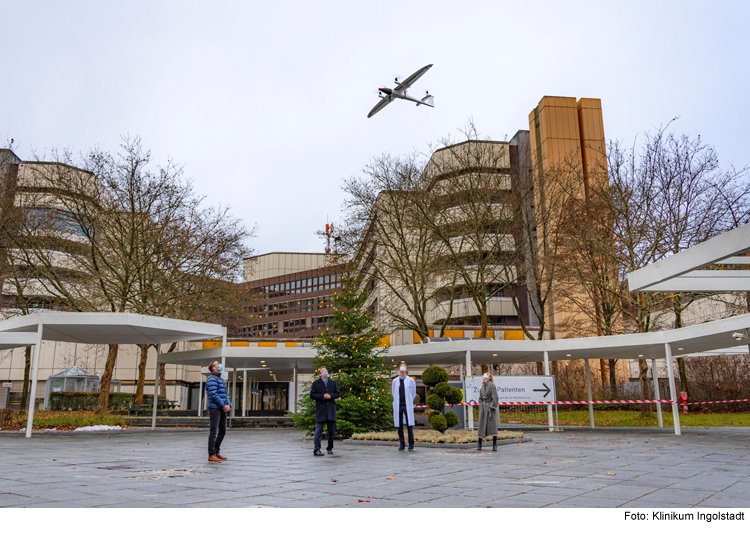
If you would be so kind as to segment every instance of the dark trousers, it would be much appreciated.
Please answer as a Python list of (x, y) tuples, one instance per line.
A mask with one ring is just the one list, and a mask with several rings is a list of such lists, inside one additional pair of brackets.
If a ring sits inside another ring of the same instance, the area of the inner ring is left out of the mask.
[(321, 450), (321, 443), (324, 424), (327, 428), (328, 434), (328, 439), (327, 450), (333, 450), (335, 432), (336, 428), (336, 421), (327, 420), (322, 422), (316, 422), (316, 426), (314, 434), (314, 450)]
[(399, 407), (399, 413), (398, 417), (399, 421), (398, 434), (400, 446), (405, 446), (405, 441), (404, 437), (403, 428), (404, 423), (407, 423), (409, 444), (410, 447), (413, 447), (414, 443), (414, 439), (413, 426), (408, 426), (408, 415), (406, 407), (407, 406), (401, 405)]
[(208, 452), (209, 456), (219, 453), (221, 444), (226, 432), (227, 420), (227, 413), (222, 409), (208, 408), (210, 427), (208, 442)]

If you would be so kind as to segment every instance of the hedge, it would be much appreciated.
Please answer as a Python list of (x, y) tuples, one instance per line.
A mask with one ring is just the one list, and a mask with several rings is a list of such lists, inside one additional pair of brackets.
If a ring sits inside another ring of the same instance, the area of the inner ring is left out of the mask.
[[(84, 392), (72, 392), (58, 391), (50, 394), (50, 402), (49, 406), (51, 410), (96, 410), (98, 403), (100, 393)], [(131, 393), (112, 392), (109, 397), (108, 409), (113, 410), (125, 409), (134, 402), (135, 394)], [(143, 404), (153, 404), (153, 398), (152, 394), (143, 394)], [(159, 399), (166, 398), (160, 395)]]

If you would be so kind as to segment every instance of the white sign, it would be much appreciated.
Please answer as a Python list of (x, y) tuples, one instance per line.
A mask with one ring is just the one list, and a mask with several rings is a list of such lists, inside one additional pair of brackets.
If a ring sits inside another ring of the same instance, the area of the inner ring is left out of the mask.
[(12, 388), (12, 382), (3, 382), (2, 387), (6, 388)]
[[(494, 376), (493, 380), (497, 389), (499, 402), (544, 402), (556, 400), (554, 376)], [(478, 402), (479, 395), (483, 380), (483, 376), (466, 376), (465, 381), (465, 387), (464, 392), (465, 402)]]

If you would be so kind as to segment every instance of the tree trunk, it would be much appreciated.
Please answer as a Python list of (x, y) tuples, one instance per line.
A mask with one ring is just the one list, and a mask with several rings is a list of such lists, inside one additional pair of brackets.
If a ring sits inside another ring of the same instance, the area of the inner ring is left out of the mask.
[(556, 377), (557, 377), (558, 373), (558, 361), (551, 361), (550, 365), (551, 369), (551, 374)]
[(536, 363), (537, 373), (539, 375), (544, 375), (544, 369), (543, 364), (541, 361)]
[[(675, 315), (675, 329), (683, 328), (682, 313), (684, 309), (683, 305), (683, 295), (680, 293), (675, 293), (672, 298), (673, 308)], [(688, 399), (690, 399), (685, 363), (684, 358), (679, 357), (677, 360), (680, 379), (680, 383), (681, 391), (688, 394)]]
[[(481, 324), (480, 338), (487, 338), (488, 318), (486, 311), (482, 311), (480, 318)], [(485, 306), (486, 308), (486, 303)]]
[(679, 373), (680, 378), (681, 390), (682, 391), (688, 394), (688, 399), (690, 399), (690, 394), (688, 386), (688, 382), (687, 378), (685, 362), (684, 358), (681, 357), (677, 358)]
[(110, 344), (108, 347), (108, 354), (104, 372), (103, 373), (100, 384), (100, 391), (97, 409), (97, 413), (104, 413), (108, 411), (108, 404), (111, 386), (111, 382), (118, 353), (119, 346), (116, 344)]
[[(647, 363), (645, 359), (639, 359), (639, 380), (641, 384), (642, 392), (642, 397), (647, 400), (651, 398), (651, 393), (648, 375), (648, 367)], [(648, 404), (640, 404), (640, 410), (641, 414), (649, 413), (648, 412), (650, 408)]]
[(25, 364), (23, 386), (21, 404), (21, 409), (26, 408), (28, 404), (30, 384), (31, 355), (31, 347), (27, 346), (25, 349)]
[(609, 379), (609, 383), (610, 389), (612, 394), (616, 397), (618, 396), (617, 380), (616, 375), (616, 361), (618, 360), (612, 359), (608, 359)]
[(134, 404), (137, 405), (143, 404), (143, 395), (147, 360), (149, 345), (145, 344), (139, 345), (140, 349), (140, 360), (138, 366), (138, 376)]
[(159, 396), (166, 397), (166, 383), (165, 364), (163, 363), (159, 365)]
[(605, 359), (600, 359), (600, 376), (602, 387), (606, 392), (608, 386), (607, 377), (607, 364)]

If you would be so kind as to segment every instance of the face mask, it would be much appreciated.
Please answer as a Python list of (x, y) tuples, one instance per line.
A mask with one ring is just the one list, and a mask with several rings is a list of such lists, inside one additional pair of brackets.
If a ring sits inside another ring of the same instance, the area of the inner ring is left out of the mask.
[(406, 370), (407, 370), (405, 366), (401, 366), (400, 369), (401, 372), (406, 372)]
[(483, 378), (486, 379), (484, 380), (489, 379), (489, 375), (485, 374), (484, 373)]
[(325, 379), (328, 378), (329, 375), (327, 371), (323, 371), (322, 373), (321, 371), (321, 377)]
[(222, 364), (219, 364), (217, 368), (218, 371), (221, 372), (222, 372), (224, 367), (223, 366)]

